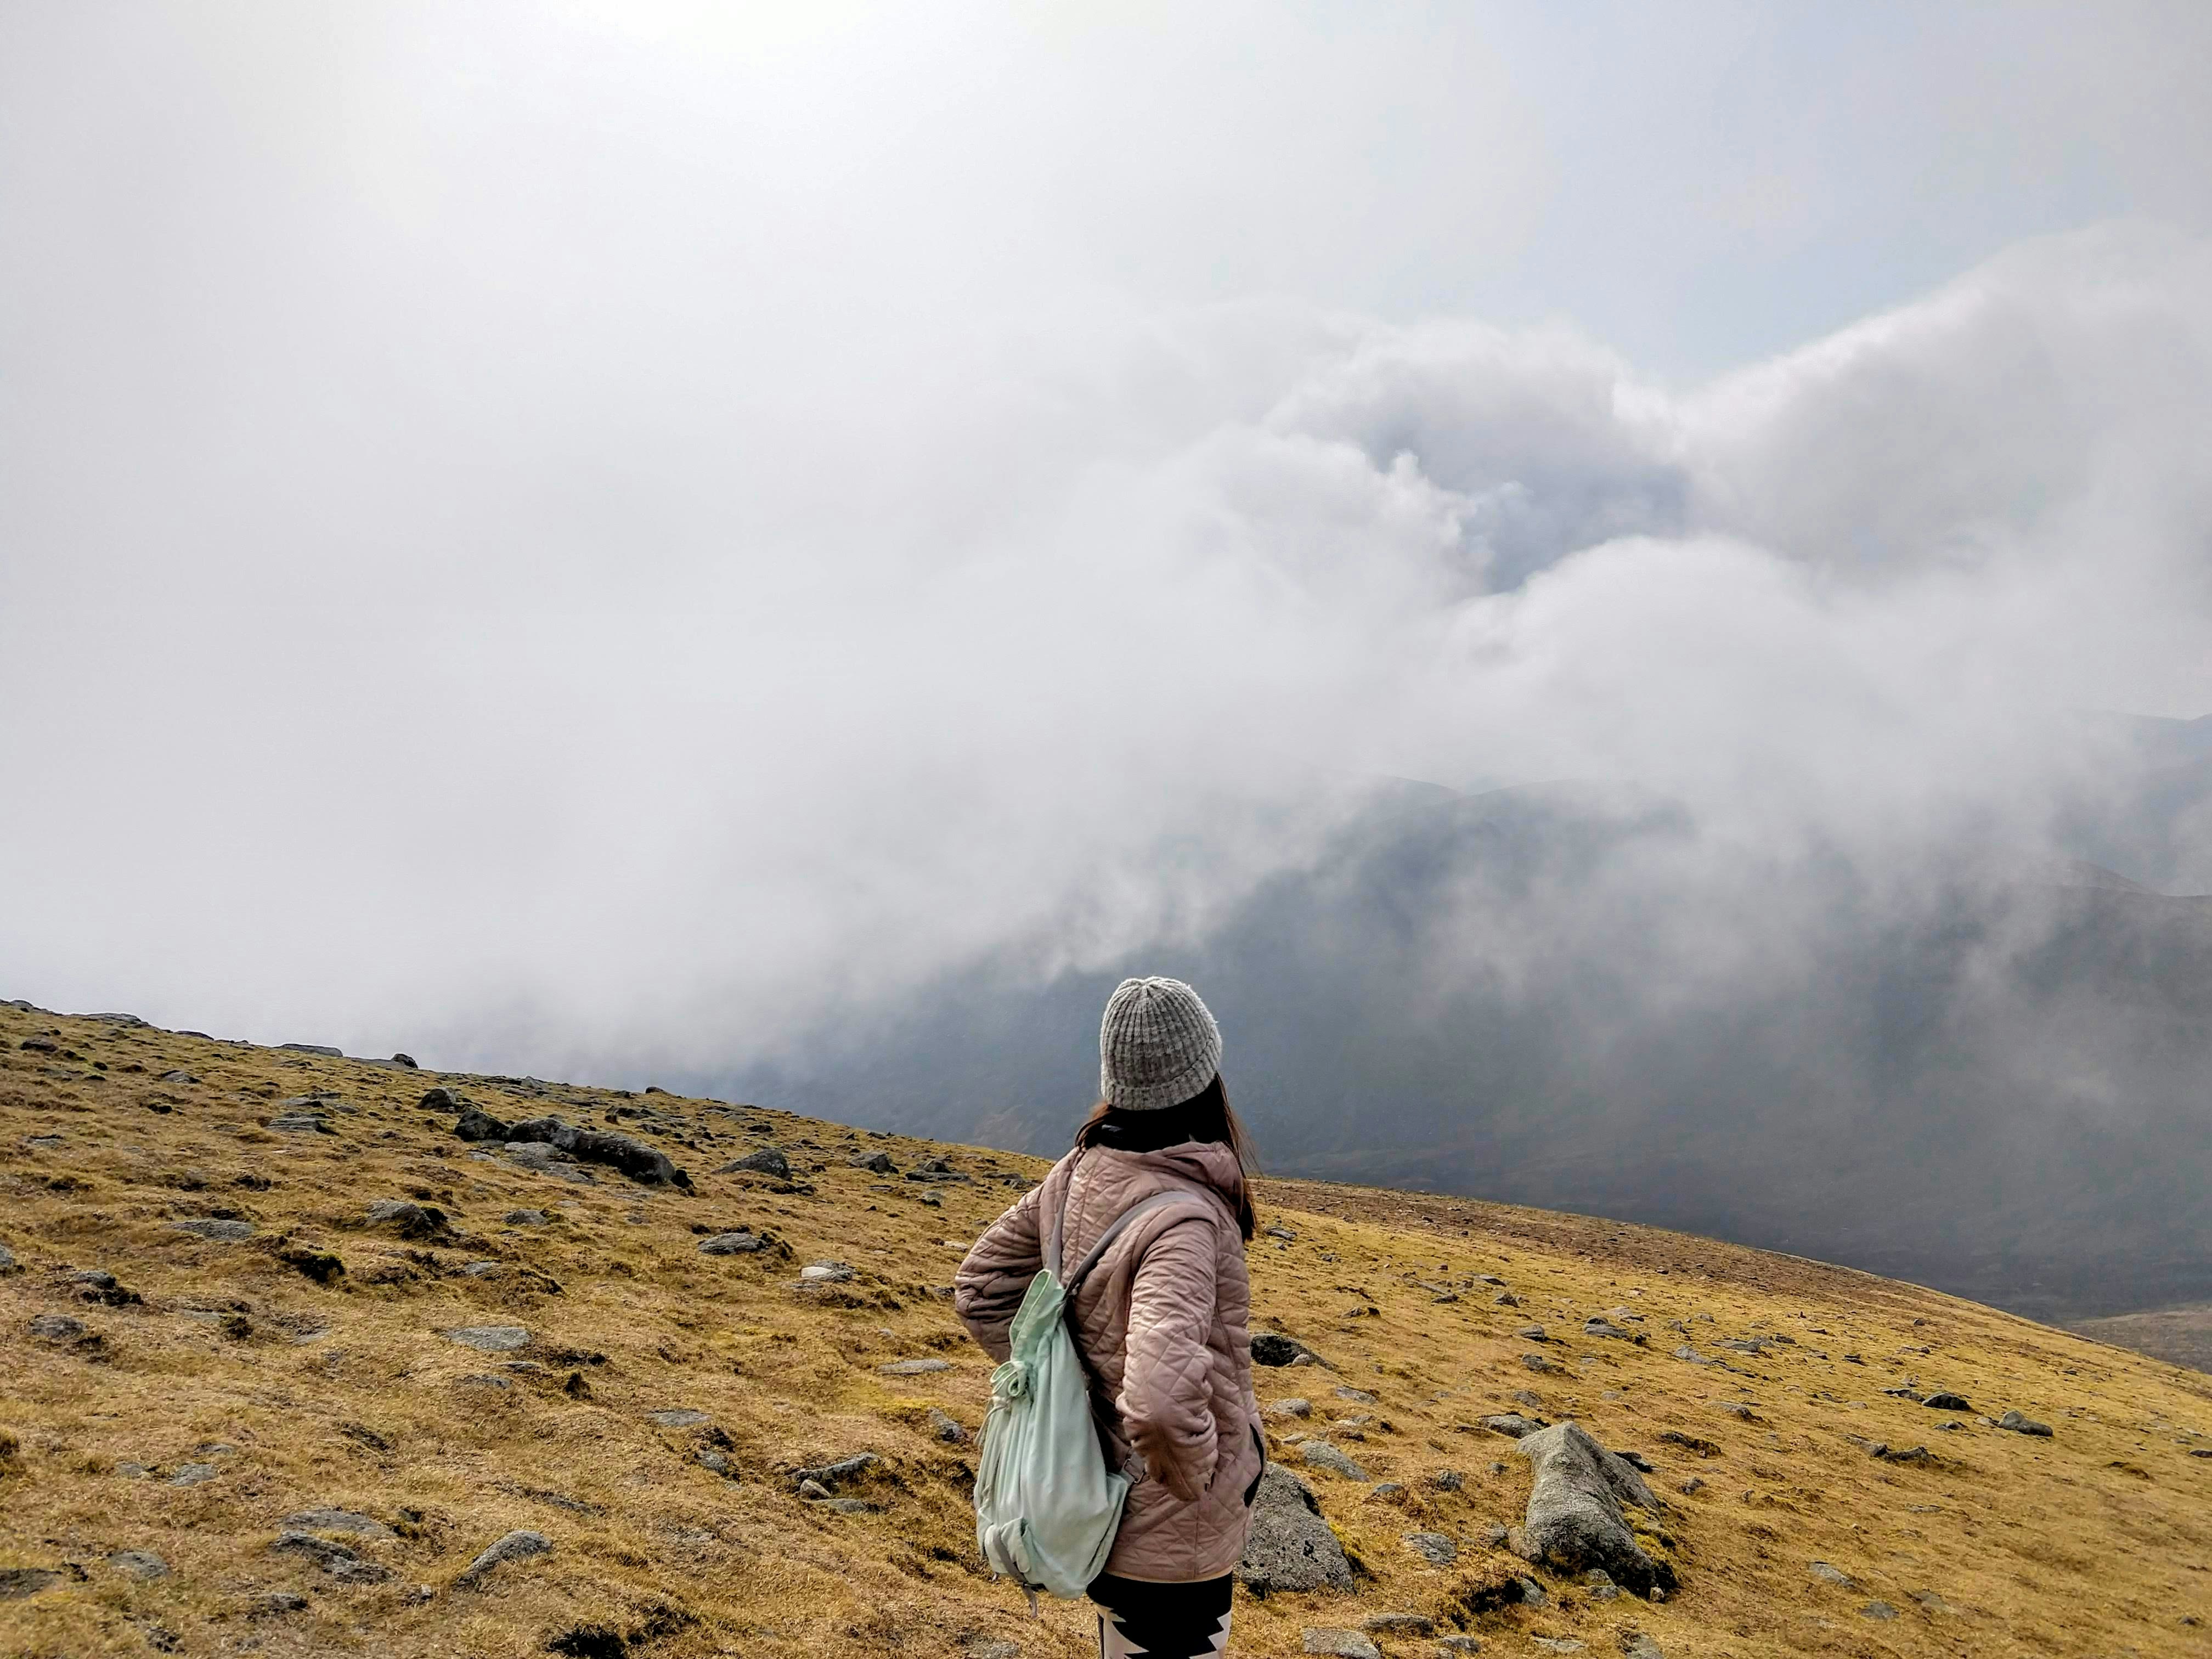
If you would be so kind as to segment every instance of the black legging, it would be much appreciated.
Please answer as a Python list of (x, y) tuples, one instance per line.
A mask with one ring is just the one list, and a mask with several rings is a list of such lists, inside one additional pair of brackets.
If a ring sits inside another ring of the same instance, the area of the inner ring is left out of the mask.
[(1087, 1587), (1090, 1598), (1101, 1605), (1100, 1637), (1102, 1659), (1204, 1659), (1227, 1652), (1233, 1578), (1230, 1574), (1206, 1581), (1157, 1583), (1108, 1575), (1100, 1576)]

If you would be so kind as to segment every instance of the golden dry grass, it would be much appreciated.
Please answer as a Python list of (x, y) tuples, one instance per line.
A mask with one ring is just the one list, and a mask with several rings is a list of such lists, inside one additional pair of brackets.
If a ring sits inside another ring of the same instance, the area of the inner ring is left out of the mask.
[[(633, 1655), (964, 1655), (1003, 1640), (1030, 1656), (1090, 1651), (1085, 1609), (1049, 1605), (1040, 1621), (980, 1569), (965, 1498), (974, 1450), (931, 1435), (929, 1408), (980, 1423), (988, 1370), (936, 1290), (1012, 1189), (981, 1178), (937, 1189), (849, 1166), (852, 1152), (887, 1150), (902, 1170), (940, 1152), (972, 1177), (1042, 1173), (1036, 1160), (872, 1134), (748, 1109), (561, 1086), (519, 1099), (489, 1079), (444, 1078), (0, 1007), (0, 1239), (20, 1260), (0, 1296), (0, 1562), (59, 1574), (40, 1594), (0, 1601), (0, 1654), (522, 1655), (581, 1626), (620, 1635)], [(2202, 1654), (2212, 1629), (2212, 1379), (1911, 1286), (1673, 1234), (1455, 1200), (1273, 1180), (1253, 1260), (1260, 1323), (1302, 1337), (1334, 1366), (1261, 1371), (1261, 1402), (1310, 1398), (1311, 1422), (1272, 1418), (1279, 1455), (1298, 1432), (1328, 1432), (1397, 1498), (1322, 1473), (1310, 1477), (1362, 1573), (1355, 1595), (1238, 1598), (1237, 1652), (1295, 1654), (1304, 1629), (1416, 1610), (1505, 1656), (1566, 1638), (1612, 1655), (1638, 1629), (1669, 1656)], [(1683, 1587), (1662, 1605), (1599, 1600), (1555, 1577), (1548, 1606), (1466, 1615), (1468, 1595), (1522, 1565), (1485, 1539), (1525, 1502), (1526, 1468), (1479, 1419), (1519, 1405), (1650, 1456)], [(695, 1194), (566, 1182), (473, 1152), (416, 1102), (441, 1081), (509, 1120), (549, 1110), (599, 1123), (612, 1105), (665, 1112), (659, 1132), (623, 1124), (692, 1171)], [(289, 1513), (325, 1504), (369, 1513), (399, 1535), (358, 1546), (397, 1576), (352, 1587), (268, 1548)], [(788, 1471), (866, 1449), (884, 1461), (853, 1492), (872, 1507), (842, 1515), (797, 1497)], [(412, 1243), (362, 1224), (370, 1201), (411, 1195), (447, 1211), (458, 1237)], [(479, 1549), (521, 1527), (544, 1533), (553, 1553), (502, 1568), (476, 1590), (453, 1582)], [(766, 1142), (789, 1150), (811, 1193), (708, 1170)], [(267, 1129), (277, 1098), (333, 1091), (336, 1136)], [(704, 1257), (702, 1231), (770, 1230), (790, 1255)], [(495, 1322), (528, 1328), (519, 1354), (475, 1352), (440, 1333)], [(1882, 1392), (1911, 1381), (1963, 1393), (1975, 1409), (1948, 1414)], [(280, 1259), (302, 1245), (337, 1253), (348, 1271), (323, 1287)], [(173, 1224), (230, 1213), (257, 1224), (245, 1243), (204, 1242)], [(71, 1269), (110, 1271), (139, 1303), (86, 1304)], [(1458, 1540), (1454, 1567), (1428, 1568), (1401, 1542), (1414, 1529)], [(1583, 1336), (1585, 1317), (1622, 1307), (1647, 1344)], [(831, 1257), (859, 1271), (827, 1291), (795, 1288), (799, 1267)], [(27, 1324), (45, 1313), (80, 1319), (97, 1344), (37, 1339)], [(157, 1552), (170, 1575), (143, 1583), (110, 1564), (121, 1550)], [(1986, 1426), (2008, 1406), (2055, 1425), (2047, 1441)], [(1877, 1462), (1865, 1441), (1930, 1447), (1932, 1465)], [(949, 1371), (891, 1378), (884, 1363), (941, 1355)], [(678, 1407), (708, 1413), (708, 1427), (663, 1428), (649, 1414)], [(1717, 1346), (1761, 1334), (1792, 1339), (1754, 1355)], [(737, 1479), (697, 1461), (719, 1435)], [(502, 1221), (517, 1206), (558, 1213), (542, 1228)], [(1384, 1636), (1386, 1654), (1430, 1653), (1431, 1641)], [(1657, 1438), (1665, 1431), (1716, 1443), (1705, 1457)], [(169, 1484), (191, 1462), (216, 1468), (201, 1485)], [(1848, 1574), (1850, 1589), (1814, 1579), (1815, 1559)], [(1685, 1342), (1735, 1370), (1674, 1358)], [(1512, 1334), (1534, 1321), (1554, 1338), (1540, 1347)], [(1536, 1351), (1565, 1369), (1539, 1376), (1521, 1359)], [(1429, 1483), (1438, 1468), (1464, 1472), (1457, 1492)], [(289, 1591), (304, 1610), (259, 1610)]]

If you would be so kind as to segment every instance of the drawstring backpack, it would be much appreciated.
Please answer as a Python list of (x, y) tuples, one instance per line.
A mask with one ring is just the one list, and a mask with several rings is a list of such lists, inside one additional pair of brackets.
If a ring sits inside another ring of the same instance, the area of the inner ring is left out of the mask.
[(989, 1566), (1021, 1583), (1034, 1613), (1040, 1589), (1059, 1599), (1079, 1599), (1102, 1569), (1114, 1541), (1130, 1483), (1127, 1477), (1107, 1468), (1092, 1414), (1089, 1376), (1065, 1316), (1079, 1285), (1126, 1228), (1148, 1212), (1191, 1198), (1188, 1193), (1166, 1192), (1142, 1200), (1118, 1216), (1064, 1282), (1054, 1273), (1061, 1261), (1066, 1194), (1046, 1251), (1011, 1327), (1012, 1358), (994, 1370), (974, 1492), (979, 1547)]

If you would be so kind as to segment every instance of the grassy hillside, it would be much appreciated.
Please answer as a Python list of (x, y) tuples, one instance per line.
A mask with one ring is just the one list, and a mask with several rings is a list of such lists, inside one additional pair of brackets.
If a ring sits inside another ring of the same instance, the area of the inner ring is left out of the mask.
[[(509, 1655), (885, 1655), (991, 1659), (1088, 1652), (1088, 1613), (1049, 1604), (1040, 1621), (980, 1568), (966, 1499), (989, 1365), (959, 1332), (943, 1291), (963, 1247), (1042, 1164), (704, 1101), (422, 1073), (0, 1006), (0, 1654)], [(1421, 1613), (1435, 1633), (1377, 1635), (1383, 1654), (1428, 1654), (1455, 1635), (1498, 1655), (1626, 1652), (1639, 1634), (1665, 1655), (2202, 1654), (2212, 1642), (2212, 1380), (1934, 1293), (1802, 1261), (1574, 1217), (1317, 1183), (1266, 1182), (1254, 1266), (1259, 1323), (1303, 1339), (1328, 1363), (1260, 1372), (1262, 1405), (1303, 1397), (1311, 1416), (1270, 1415), (1278, 1458), (1324, 1435), (1372, 1478), (1304, 1471), (1360, 1572), (1353, 1595), (1238, 1596), (1237, 1652), (1298, 1653), (1306, 1630)], [(1528, 1468), (1482, 1418), (1510, 1410), (1585, 1425), (1651, 1462), (1681, 1587), (1655, 1605), (1547, 1576), (1545, 1603), (1471, 1611), (1526, 1565), (1490, 1539), (1522, 1514)], [(635, 1136), (685, 1169), (691, 1189), (642, 1187), (607, 1168), (465, 1142), (421, 1097), (434, 1084), (509, 1121), (544, 1113)], [(465, 1575), (486, 1547), (520, 1530), (550, 1548)], [(796, 1474), (866, 1453), (876, 1461), (803, 1497)], [(788, 1155), (790, 1176), (713, 1170), (769, 1146)], [(1403, 1541), (1416, 1531), (1452, 1540), (1456, 1560), (1434, 1566)], [(2051, 1424), (2049, 1439), (1993, 1428), (2008, 1408)], [(710, 1255), (702, 1242), (742, 1230), (764, 1249)], [(1905, 1389), (1960, 1393), (1967, 1409), (1929, 1409)], [(963, 1179), (908, 1177), (939, 1156)], [(1631, 1335), (1584, 1335), (1595, 1315)]]

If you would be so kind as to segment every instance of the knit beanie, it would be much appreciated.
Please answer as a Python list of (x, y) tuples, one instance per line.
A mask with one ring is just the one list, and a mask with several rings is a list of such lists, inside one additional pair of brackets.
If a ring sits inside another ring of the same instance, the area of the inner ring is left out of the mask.
[(1151, 1110), (1175, 1106), (1200, 1093), (1218, 1073), (1223, 1040), (1213, 1017), (1191, 986), (1165, 976), (1125, 979), (1109, 999), (1100, 1029), (1101, 1095), (1110, 1106), (1125, 1110)]

